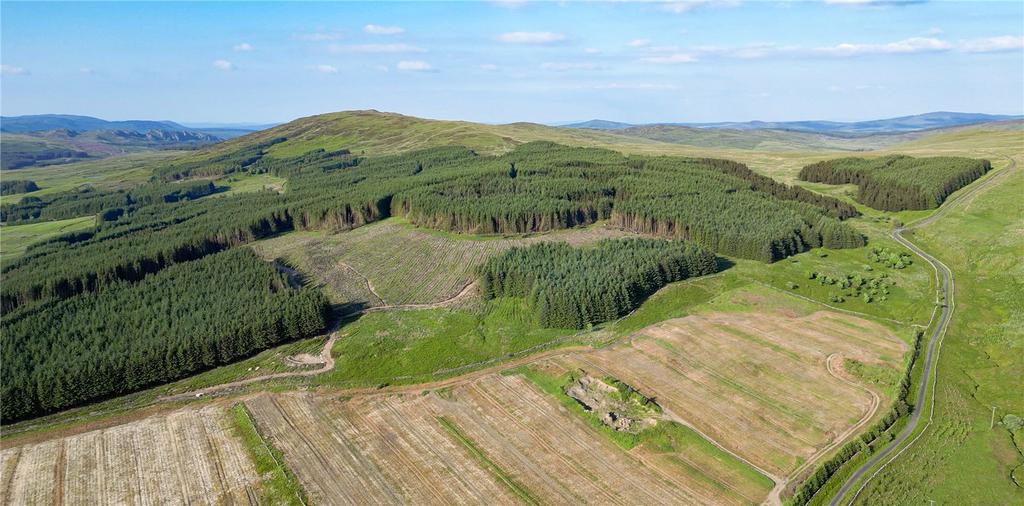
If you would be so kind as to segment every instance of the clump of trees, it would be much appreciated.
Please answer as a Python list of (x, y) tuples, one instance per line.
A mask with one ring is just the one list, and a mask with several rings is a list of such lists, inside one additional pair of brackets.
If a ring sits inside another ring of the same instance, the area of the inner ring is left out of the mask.
[(27, 306), (5, 314), (0, 321), (5, 342), (0, 353), (5, 378), (0, 387), (0, 416), (7, 422), (45, 414), (95, 400), (128, 393), (242, 358), (281, 342), (316, 335), (325, 329), (329, 305), (323, 294), (312, 289), (289, 289), (286, 278), (248, 249), (238, 249), (168, 268), (137, 283), (117, 282), (96, 293), (81, 294), (53, 304)]
[(912, 265), (913, 261), (911, 255), (905, 251), (891, 250), (889, 248), (877, 247), (872, 248), (867, 257), (873, 262), (882, 264), (894, 269), (900, 270)]
[(0, 195), (10, 195), (23, 193), (27, 193), (39, 190), (38, 186), (34, 181), (28, 180), (7, 180), (3, 181), (0, 181)]
[(928, 209), (938, 208), (947, 196), (975, 180), (991, 170), (990, 161), (958, 157), (941, 157), (917, 158), (901, 155), (894, 155), (880, 158), (868, 159), (853, 157), (828, 160), (805, 166), (799, 173), (800, 180), (832, 184), (858, 184), (857, 200), (875, 209), (892, 211)]
[(521, 248), (513, 248), (485, 263), (480, 270), (481, 292), (485, 298), (506, 297), (526, 297), (536, 314), (541, 326), (559, 328), (581, 328), (615, 319), (628, 313), (653, 292), (670, 282), (717, 272), (717, 261), (713, 254), (690, 242), (649, 239), (602, 240), (593, 247), (575, 248), (563, 243), (543, 243)]
[(845, 302), (845, 296), (862, 298), (867, 304), (876, 301), (886, 302), (890, 292), (889, 288), (895, 285), (895, 281), (889, 278), (888, 274), (882, 274), (876, 277), (867, 276), (860, 274), (838, 274), (820, 273), (816, 271), (807, 272), (807, 279), (816, 280), (823, 286), (834, 286), (842, 292), (832, 292), (829, 299), (833, 302)]
[(216, 187), (210, 181), (199, 181), (190, 183), (153, 183), (145, 184), (131, 190), (116, 190), (100, 191), (88, 185), (72, 191), (58, 193), (43, 197), (24, 197), (19, 203), (0, 205), (0, 220), (12, 224), (40, 221), (60, 220), (83, 216), (100, 214), (107, 218), (121, 215), (125, 212), (147, 205), (197, 199), (216, 192)]

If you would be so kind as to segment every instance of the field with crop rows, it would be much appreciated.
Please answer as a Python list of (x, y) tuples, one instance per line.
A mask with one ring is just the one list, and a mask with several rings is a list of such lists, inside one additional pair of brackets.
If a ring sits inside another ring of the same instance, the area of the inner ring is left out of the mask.
[(838, 437), (873, 409), (875, 397), (862, 386), (853, 383), (839, 370), (841, 361), (832, 358), (832, 374), (826, 362), (832, 354), (866, 363), (900, 367), (907, 345), (881, 326), (862, 319), (830, 312), (819, 312), (806, 316), (764, 313), (711, 313), (670, 320), (645, 328), (627, 343), (592, 353), (576, 355), (562, 361), (564, 366), (609, 374), (639, 389), (689, 424), (761, 468), (777, 475), (786, 475)]
[(135, 422), (35, 444), (6, 448), (0, 453), (3, 481), (0, 485), (0, 504), (248, 504), (256, 502), (259, 479), (243, 446), (231, 433), (224, 409), (214, 406), (197, 409), (184, 409), (165, 415), (157, 415)]
[(641, 448), (624, 452), (520, 376), (491, 374), (455, 387), (426, 394), (379, 395), (342, 400), (306, 394), (266, 394), (246, 402), (258, 425), (264, 428), (314, 502), (321, 504), (363, 504), (381, 502), (428, 503), (487, 503), (630, 504), (642, 503), (711, 504), (758, 504), (767, 492), (762, 483), (734, 479), (726, 483), (714, 465), (700, 466), (714, 459), (699, 453), (666, 455)]
[(434, 303), (453, 297), (475, 278), (475, 269), (491, 255), (517, 245), (526, 245), (541, 241), (563, 241), (576, 245), (630, 234), (618, 230), (595, 227), (567, 230), (516, 238), (464, 236), (412, 227), (400, 219), (390, 219), (332, 235), (303, 232), (289, 234), (256, 243), (253, 247), (265, 258), (284, 258), (323, 284), (334, 302), (363, 303), (369, 306)]

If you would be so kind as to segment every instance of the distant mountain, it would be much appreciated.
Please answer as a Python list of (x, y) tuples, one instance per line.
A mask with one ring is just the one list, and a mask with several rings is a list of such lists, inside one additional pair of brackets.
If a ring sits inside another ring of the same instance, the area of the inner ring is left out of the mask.
[(638, 126), (633, 124), (597, 119), (593, 119), (591, 120), (582, 122), (560, 125), (558, 126), (569, 128), (583, 128), (603, 130), (618, 130)]
[(109, 121), (87, 116), (59, 115), (31, 115), (33, 116), (0, 117), (0, 169), (11, 169), (67, 163), (83, 159), (98, 158), (124, 153), (156, 149), (188, 149), (217, 142), (250, 132), (225, 132), (218, 134), (192, 129), (170, 121), (147, 121), (143, 120)]
[(760, 121), (697, 123), (673, 123), (629, 124), (603, 120), (594, 120), (566, 125), (562, 127), (610, 130), (622, 130), (635, 127), (680, 126), (707, 129), (751, 130), (779, 130), (849, 136), (868, 135), (882, 133), (900, 133), (1011, 120), (1024, 119), (1024, 116), (979, 114), (979, 113), (934, 112), (924, 114), (885, 119), (854, 122), (814, 121), (795, 121), (773, 122)]
[(55, 130), (66, 130), (82, 132), (101, 130), (119, 130), (137, 132), (142, 132), (152, 130), (172, 130), (185, 131), (189, 128), (170, 121), (129, 120), (125, 121), (109, 121), (93, 117), (72, 115), (43, 114), (43, 115), (9, 116), (0, 117), (0, 131), (15, 133), (24, 133)]

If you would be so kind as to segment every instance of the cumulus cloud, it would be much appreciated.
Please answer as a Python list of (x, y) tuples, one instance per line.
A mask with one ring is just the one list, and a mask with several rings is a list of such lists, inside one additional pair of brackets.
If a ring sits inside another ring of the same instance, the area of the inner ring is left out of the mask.
[(626, 45), (636, 48), (648, 46), (652, 43), (650, 39), (642, 38), (644, 39), (637, 39), (633, 40)]
[(435, 71), (432, 65), (424, 61), (416, 60), (412, 61), (400, 61), (396, 66), (397, 69), (401, 71), (422, 72), (431, 72)]
[(369, 24), (364, 26), (363, 31), (366, 33), (376, 35), (396, 35), (406, 32), (403, 28), (396, 26), (388, 26)]
[(319, 42), (340, 40), (344, 36), (339, 32), (313, 32), (315, 33), (295, 34), (293, 37), (294, 39), (312, 42)]
[(907, 54), (944, 51), (948, 50), (953, 46), (941, 39), (921, 37), (914, 37), (899, 41), (883, 44), (869, 44), (843, 43), (832, 46), (815, 48), (814, 52), (825, 55), (838, 56), (853, 56), (873, 54)]
[(334, 66), (326, 64), (319, 64), (312, 68), (317, 72), (328, 74), (334, 74), (338, 73), (338, 69)]
[(500, 68), (496, 65), (487, 63), (489, 64), (482, 64), (480, 65), (480, 69), (487, 71), (495, 71), (499, 69)]
[(422, 48), (402, 43), (395, 43), (393, 44), (366, 44), (346, 45), (332, 44), (327, 47), (329, 51), (337, 53), (422, 53), (427, 51)]
[(575, 70), (597, 70), (602, 68), (602, 67), (593, 63), (583, 62), (545, 62), (540, 67), (545, 70), (559, 71), (559, 72)]
[(15, 66), (4, 64), (0, 64), (0, 75), (15, 76), (19, 76), (30, 75), (30, 72), (26, 69), (22, 67)]
[(1024, 49), (1024, 36), (999, 36), (993, 37), (963, 41), (959, 46), (963, 51), (971, 53), (979, 53), (1009, 51), (1015, 50)]
[(684, 53), (675, 53), (670, 55), (660, 56), (653, 56), (641, 58), (642, 62), (657, 64), (674, 64), (693, 63), (698, 61), (697, 58), (690, 54)]
[(252, 45), (246, 42), (242, 42), (233, 46), (233, 50), (237, 52), (248, 52), (254, 49)]
[(565, 41), (567, 38), (564, 34), (549, 32), (509, 32), (500, 35), (498, 38), (501, 42), (520, 44), (551, 44)]
[(213, 61), (212, 65), (218, 70), (227, 71), (232, 71), (238, 69), (232, 62), (221, 59)]

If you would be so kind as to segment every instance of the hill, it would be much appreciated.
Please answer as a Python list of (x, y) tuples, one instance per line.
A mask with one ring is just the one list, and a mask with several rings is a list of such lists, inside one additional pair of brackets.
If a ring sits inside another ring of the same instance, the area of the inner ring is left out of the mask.
[(216, 129), (208, 131), (192, 129), (170, 121), (147, 121), (143, 120), (109, 121), (87, 116), (59, 115), (33, 115), (25, 116), (3, 117), (0, 121), (0, 150), (2, 154), (0, 169), (12, 169), (59, 164), (85, 159), (98, 158), (144, 150), (189, 148), (217, 142), (227, 138), (242, 135), (250, 131), (224, 130)]
[(1022, 115), (995, 115), (975, 113), (964, 113), (940, 111), (922, 114), (883, 119), (854, 122), (823, 121), (819, 120), (774, 122), (768, 121), (694, 123), (683, 123), (671, 122), (644, 124), (632, 124), (596, 119), (584, 122), (561, 125), (566, 128), (580, 128), (610, 130), (622, 130), (637, 127), (652, 127), (681, 126), (706, 129), (749, 130), (778, 130), (832, 134), (842, 136), (857, 136), (886, 133), (910, 132), (1012, 120), (1024, 119)]

